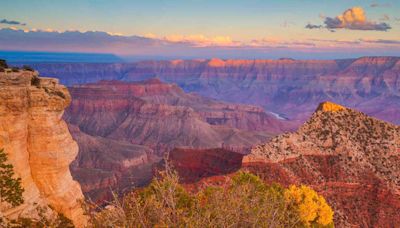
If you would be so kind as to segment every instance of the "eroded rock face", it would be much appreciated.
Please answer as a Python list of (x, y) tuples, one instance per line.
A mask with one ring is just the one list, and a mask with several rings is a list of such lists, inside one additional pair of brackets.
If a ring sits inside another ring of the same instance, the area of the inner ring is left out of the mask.
[(71, 171), (74, 178), (80, 183), (82, 190), (87, 198), (98, 203), (102, 203), (107, 200), (113, 200), (112, 190), (119, 193), (123, 190), (128, 190), (135, 186), (141, 186), (147, 183), (151, 178), (151, 165), (148, 156), (154, 152), (146, 146), (135, 145), (130, 143), (106, 138), (105, 137), (89, 135), (81, 131), (77, 126), (69, 125), (71, 133), (79, 145), (79, 153), (75, 160), (71, 165)]
[(203, 149), (220, 147), (224, 145), (240, 149), (249, 148), (266, 140), (284, 129), (283, 120), (279, 120), (256, 106), (233, 104), (221, 102), (194, 94), (186, 93), (175, 84), (164, 83), (156, 79), (139, 82), (104, 81), (71, 87), (70, 91), (73, 99), (64, 116), (80, 149), (78, 157), (71, 167), (73, 176), (80, 182), (85, 195), (98, 202), (110, 195), (110, 188), (118, 192), (145, 184), (150, 180), (152, 175), (151, 168), (152, 164), (159, 161), (163, 154), (177, 147), (199, 148)]
[(4, 215), (15, 218), (19, 216), (30, 217), (34, 214), (38, 206), (50, 207), (69, 218), (79, 227), (84, 225), (86, 221), (79, 201), (84, 199), (79, 184), (72, 179), (69, 169), (69, 165), (76, 157), (78, 150), (77, 145), (70, 135), (66, 124), (62, 119), (63, 111), (70, 102), (70, 96), (66, 87), (59, 84), (57, 79), (38, 77), (37, 72), (26, 71), (8, 72), (0, 72), (0, 148), (4, 148), (8, 155), (9, 161), (14, 167), (16, 175), (21, 178), (24, 190), (23, 197), (25, 201), (23, 205), (11, 209), (4, 205)]
[[(186, 183), (193, 183), (207, 177), (218, 175), (228, 174), (238, 170), (241, 168), (242, 159), (244, 155), (241, 153), (237, 152), (232, 149), (226, 148), (198, 149), (194, 149), (176, 148), (169, 153), (168, 160), (170, 167), (171, 167), (178, 172), (181, 182)], [(164, 166), (164, 160), (159, 163), (158, 168), (163, 170)]]
[(243, 166), (250, 170), (260, 173), (270, 182), (279, 182), (286, 185), (291, 184), (306, 184), (311, 186), (326, 197), (335, 210), (335, 225), (342, 227), (356, 226), (367, 227), (395, 227), (400, 221), (400, 159), (400, 127), (368, 116), (360, 112), (332, 103), (322, 103), (312, 116), (297, 132), (280, 135), (266, 144), (260, 145), (252, 149), (251, 153), (243, 158)]
[(290, 59), (268, 60), (223, 60), (219, 59), (203, 60), (146, 61), (134, 63), (112, 64), (34, 64), (42, 72), (56, 76), (69, 85), (113, 79), (128, 81), (137, 81), (150, 78), (157, 77), (167, 82), (173, 82), (177, 84), (187, 92), (195, 92), (204, 96), (229, 102), (249, 104), (260, 106), (270, 111), (281, 114), (290, 119), (297, 121), (298, 126), (307, 120), (319, 103), (328, 100), (360, 110), (370, 115), (393, 123), (400, 124), (400, 57), (363, 57), (356, 59), (334, 60), (296, 60)]

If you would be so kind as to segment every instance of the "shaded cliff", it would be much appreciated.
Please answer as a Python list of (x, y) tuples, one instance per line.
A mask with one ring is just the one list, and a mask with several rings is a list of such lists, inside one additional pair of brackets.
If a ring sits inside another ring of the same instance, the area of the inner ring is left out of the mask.
[(70, 102), (70, 96), (66, 87), (59, 84), (57, 79), (38, 77), (38, 72), (24, 71), (13, 72), (8, 68), (4, 72), (0, 72), (0, 148), (3, 148), (8, 155), (8, 160), (14, 167), (15, 173), (22, 181), (24, 204), (15, 208), (11, 208), (6, 205), (1, 206), (3, 214), (14, 219), (19, 216), (28, 217), (36, 216), (40, 207), (49, 207), (73, 220), (78, 227), (83, 225), (86, 221), (79, 200), (84, 199), (79, 184), (72, 179), (68, 165), (74, 160), (78, 150), (77, 144), (73, 140), (62, 117), (65, 108)]
[(334, 60), (294, 60), (290, 59), (270, 60), (223, 60), (219, 59), (203, 60), (146, 61), (134, 63), (102, 64), (36, 64), (35, 66), (42, 72), (56, 76), (69, 85), (113, 79), (128, 81), (137, 81), (150, 78), (157, 77), (164, 81), (176, 83), (187, 92), (195, 92), (205, 96), (236, 103), (254, 104), (294, 120), (299, 124), (306, 120), (312, 113), (314, 108), (322, 101), (329, 100), (363, 111), (370, 115), (398, 124), (400, 120), (400, 57), (364, 57), (356, 59)]
[(250, 170), (260, 173), (268, 180), (272, 182), (279, 182), (286, 185), (294, 183), (298, 184), (303, 183), (311, 186), (326, 197), (335, 210), (335, 224), (341, 227), (357, 226), (368, 227), (393, 227), (400, 222), (400, 167), (400, 127), (368, 116), (360, 112), (332, 103), (327, 102), (321, 104), (309, 120), (296, 132), (281, 135), (273, 139), (268, 143), (253, 148), (250, 154), (243, 158), (243, 166)]
[[(244, 154), (237, 152), (232, 148), (222, 148), (200, 149), (177, 148), (171, 151), (170, 151), (167, 158), (169, 166), (179, 174), (180, 182), (187, 183), (194, 183), (204, 178), (220, 175), (228, 174), (238, 170), (241, 168), (242, 160)], [(163, 170), (165, 166), (165, 161), (163, 160), (154, 167), (154, 171)]]

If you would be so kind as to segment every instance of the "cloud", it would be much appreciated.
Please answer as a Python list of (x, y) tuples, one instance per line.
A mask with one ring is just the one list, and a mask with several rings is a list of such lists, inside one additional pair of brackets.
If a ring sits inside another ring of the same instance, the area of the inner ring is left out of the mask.
[(386, 31), (392, 28), (388, 23), (379, 23), (371, 21), (366, 18), (365, 11), (360, 7), (354, 7), (349, 9), (348, 9), (341, 14), (335, 17), (325, 17), (324, 26), (320, 25), (313, 25), (309, 24), (304, 27), (310, 29), (316, 29), (324, 27), (332, 31), (339, 29), (360, 30), (365, 30)]
[(3, 20), (0, 20), (0, 24), (14, 25), (18, 25), (25, 26), (26, 24), (27, 23), (22, 23), (18, 21), (9, 20), (5, 19), (1, 19)]
[(126, 56), (136, 56), (145, 59), (162, 57), (169, 58), (178, 58), (182, 57), (189, 58), (208, 58), (212, 57), (227, 58), (269, 58), (282, 57), (305, 58), (318, 58), (318, 56), (332, 56), (332, 53), (343, 53), (343, 56), (348, 56), (348, 53), (362, 53), (366, 55), (399, 55), (400, 51), (400, 41), (392, 40), (355, 40), (351, 41), (329, 40), (320, 40), (302, 39), (290, 40), (282, 38), (272, 38), (256, 39), (249, 41), (236, 41), (228, 36), (220, 36), (208, 37), (204, 35), (178, 35), (163, 37), (158, 37), (152, 34), (148, 34), (148, 37), (140, 36), (130, 36), (98, 31), (89, 31), (85, 32), (75, 31), (58, 31), (50, 29), (29, 29), (5, 28), (0, 30), (0, 50), (27, 51), (33, 51), (104, 53), (111, 53)]
[(310, 42), (300, 41), (296, 41), (284, 40), (276, 38), (265, 38), (263, 39), (256, 39), (252, 40), (250, 44), (244, 44), (244, 46), (258, 47), (261, 48), (283, 48), (281, 47), (289, 48), (308, 47), (314, 47), (316, 43)]
[(370, 39), (362, 38), (364, 39), (348, 40), (343, 40), (323, 39), (309, 39), (309, 41), (320, 43), (330, 44), (334, 45), (338, 47), (352, 47), (354, 48), (358, 46), (359, 47), (371, 47), (371, 44), (375, 44), (379, 46), (380, 47), (388, 47), (386, 46), (395, 47), (400, 47), (400, 40), (377, 39)]
[(400, 45), (400, 40), (394, 40), (378, 39), (360, 39), (361, 42), (369, 43), (380, 44), (397, 45)]
[(170, 35), (163, 38), (162, 39), (170, 42), (179, 43), (186, 43), (191, 44), (195, 46), (233, 46), (238, 45), (238, 43), (232, 40), (232, 38), (228, 36), (223, 36), (207, 37), (203, 35), (199, 34), (195, 35)]
[(381, 4), (377, 3), (373, 3), (369, 5), (371, 6), (370, 7), (374, 8), (381, 7), (389, 7), (392, 5), (388, 3)]
[(320, 29), (324, 27), (321, 25), (316, 25), (308, 23), (305, 27), (305, 28), (310, 29)]

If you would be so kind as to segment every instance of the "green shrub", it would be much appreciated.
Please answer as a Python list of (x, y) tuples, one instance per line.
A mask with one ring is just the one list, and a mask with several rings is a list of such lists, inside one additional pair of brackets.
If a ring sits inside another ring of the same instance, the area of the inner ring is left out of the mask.
[(21, 186), (21, 178), (15, 178), (14, 175), (13, 167), (12, 165), (7, 163), (7, 155), (2, 148), (1, 150), (0, 148), (0, 203), (5, 202), (9, 203), (13, 206), (17, 206), (23, 203), (24, 201), (22, 195), (22, 194), (24, 190)]
[(40, 85), (40, 78), (36, 76), (33, 76), (31, 80), (31, 85), (34, 86), (39, 87)]
[(33, 68), (27, 65), (23, 65), (22, 68), (22, 69), (26, 71), (31, 71), (32, 72), (35, 70)]
[[(313, 223), (304, 220), (298, 208), (303, 207), (304, 203), (291, 200), (290, 195), (291, 191), (278, 185), (268, 185), (255, 175), (245, 172), (239, 172), (234, 175), (222, 186), (210, 186), (203, 188), (196, 193), (187, 191), (179, 182), (176, 172), (166, 170), (161, 173), (159, 178), (155, 179), (149, 186), (132, 192), (120, 199), (116, 197), (113, 203), (105, 209), (101, 210), (95, 205), (89, 205), (93, 210), (87, 209), (90, 217), (90, 223), (92, 227), (310, 227), (325, 227), (319, 223), (317, 218)], [(324, 224), (331, 221), (324, 219)]]

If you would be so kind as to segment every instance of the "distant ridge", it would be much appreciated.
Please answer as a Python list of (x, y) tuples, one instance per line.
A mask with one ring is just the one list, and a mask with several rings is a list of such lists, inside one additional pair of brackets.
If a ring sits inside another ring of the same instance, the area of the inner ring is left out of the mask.
[(74, 53), (52, 52), (33, 52), (11, 51), (0, 51), (0, 59), (6, 59), (10, 63), (19, 63), (23, 64), (36, 63), (113, 63), (122, 62), (122, 59), (113, 54), (91, 53)]
[(306, 120), (312, 113), (320, 102), (328, 100), (362, 111), (370, 115), (400, 125), (400, 57), (369, 56), (353, 59), (331, 60), (294, 60), (288, 59), (272, 60), (258, 59), (248, 60), (226, 59), (203, 59), (160, 61), (153, 60), (128, 63), (72, 63), (68, 64), (46, 63), (28, 64), (42, 73), (58, 77), (63, 84), (72, 85), (89, 83), (104, 80), (139, 81), (156, 77), (163, 81), (177, 84), (187, 92), (194, 92), (201, 95), (229, 102), (256, 105), (300, 123)]

